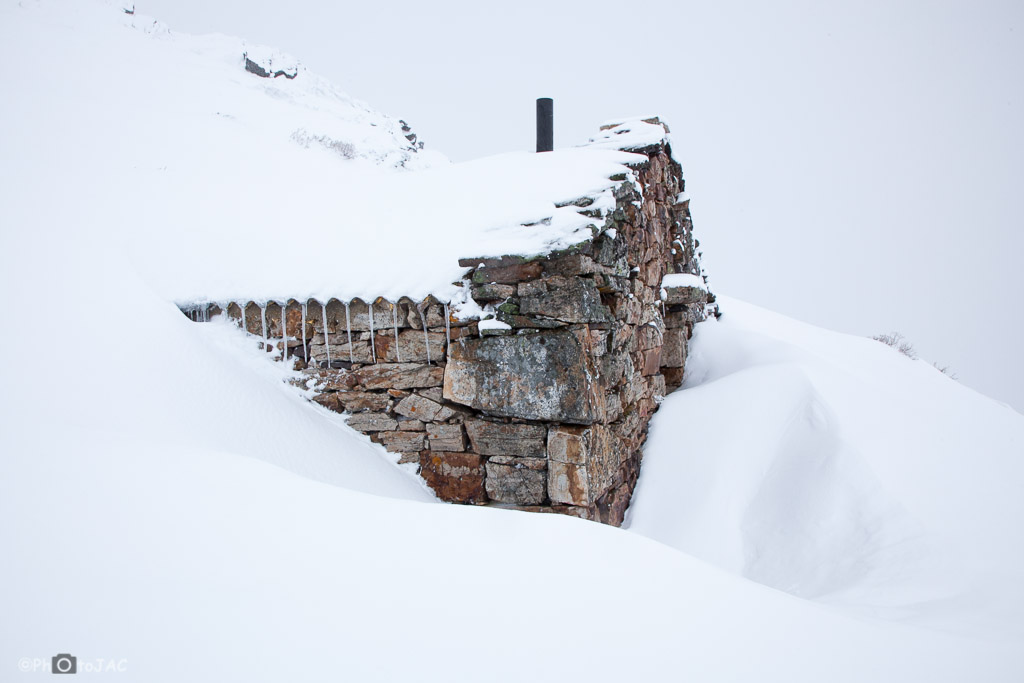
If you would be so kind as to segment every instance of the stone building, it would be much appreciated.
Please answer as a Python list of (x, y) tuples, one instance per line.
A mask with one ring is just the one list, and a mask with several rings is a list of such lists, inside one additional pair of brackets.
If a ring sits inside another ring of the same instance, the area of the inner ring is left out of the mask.
[(419, 470), (424, 481), (445, 501), (569, 514), (614, 525), (621, 524), (638, 477), (648, 425), (663, 396), (681, 385), (693, 326), (716, 310), (700, 265), (681, 168), (673, 157), (667, 126), (654, 118), (608, 124), (590, 145), (633, 152), (625, 171), (610, 178), (609, 189), (564, 203), (591, 221), (589, 236), (565, 248), (534, 254), (467, 255), (458, 262), (464, 270), (456, 296), (446, 301), (431, 295), (421, 300), (306, 299), (275, 302), (241, 301), (181, 305), (196, 320), (223, 311), (297, 365), (320, 405), (346, 415), (348, 424)]

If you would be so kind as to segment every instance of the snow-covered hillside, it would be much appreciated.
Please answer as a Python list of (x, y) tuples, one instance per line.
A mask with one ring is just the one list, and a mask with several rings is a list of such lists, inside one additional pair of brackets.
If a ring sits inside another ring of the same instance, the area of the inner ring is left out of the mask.
[[(628, 531), (560, 516), (441, 504), (387, 455), (284, 382), (287, 373), (229, 324), (192, 324), (160, 286), (182, 254), (174, 226), (232, 216), (239, 245), (250, 237), (247, 221), (272, 210), (285, 227), (309, 218), (309, 205), (269, 199), (282, 183), (336, 173), (384, 178), (422, 172), (395, 124), (321, 85), (298, 98), (287, 94), (304, 78), (267, 80), (243, 71), (236, 39), (176, 37), (110, 4), (5, 1), (0, 6), (0, 52), (6, 65), (0, 136), (0, 286), (9, 301), (0, 343), (0, 681), (49, 671), (50, 656), (71, 652), (84, 665), (114, 660), (124, 681), (445, 680), (469, 675), (492, 680), (1018, 681), (1024, 674), (1021, 591), (1024, 418), (875, 342), (826, 333), (727, 299), (723, 321), (701, 324), (692, 342), (689, 381), (656, 415)], [(367, 156), (347, 158), (290, 139), (294, 129), (341, 137), (336, 122)], [(258, 246), (281, 262), (316, 252), (297, 226)], [(188, 244), (212, 263), (237, 258), (240, 252)], [(195, 132), (194, 137), (166, 134), (173, 125)], [(345, 200), (345, 184), (325, 188)]]
[[(194, 37), (174, 33), (151, 18), (123, 12), (121, 3), (44, 1), (37, 3), (4, 2), (0, 11), (5, 63), (26, 65), (5, 74), (7, 92), (19, 93), (5, 104), (2, 120), (8, 132), (0, 148), (10, 189), (37, 210), (45, 206), (47, 224), (71, 224), (92, 213), (103, 218), (104, 232), (90, 231), (89, 241), (128, 260), (162, 297), (179, 302), (305, 298), (448, 297), (461, 274), (458, 258), (540, 253), (590, 238), (593, 220), (574, 206), (555, 206), (585, 196), (603, 197), (589, 211), (612, 206), (610, 177), (630, 173), (623, 164), (640, 157), (619, 151), (628, 136), (616, 136), (616, 142), (543, 154), (513, 153), (456, 165), (406, 139), (400, 123), (347, 96), (299, 65), (296, 78), (262, 78), (246, 70), (245, 55), (260, 54), (261, 63), (299, 64), (293, 59), (224, 35)], [(638, 123), (638, 142), (650, 128), (663, 135), (662, 128)]]

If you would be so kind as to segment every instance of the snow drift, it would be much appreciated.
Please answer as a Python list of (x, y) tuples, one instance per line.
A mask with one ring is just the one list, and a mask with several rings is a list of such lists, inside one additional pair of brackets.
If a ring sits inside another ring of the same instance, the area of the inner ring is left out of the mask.
[(723, 319), (697, 326), (683, 389), (667, 398), (653, 422), (641, 475), (629, 514), (630, 528), (740, 575), (793, 594), (864, 613), (955, 630), (978, 631), (1006, 638), (1024, 636), (1024, 586), (1024, 537), (1019, 533), (1024, 516), (1024, 418), (1013, 410), (956, 383), (924, 361), (913, 361), (877, 341), (829, 332), (726, 298)]
[[(0, 158), (0, 287), (11, 303), (0, 332), (0, 615), (0, 667), (4, 679), (47, 669), (51, 655), (70, 651), (83, 667), (100, 659), (127, 662), (120, 680), (446, 680), (469, 670), (490, 680), (600, 680), (1013, 681), (1021, 678), (1021, 417), (874, 342), (825, 333), (727, 300), (724, 320), (697, 328), (687, 389), (667, 400), (655, 421), (628, 532), (568, 518), (435, 504), (417, 480), (282, 381), (286, 374), (228, 325), (190, 323), (175, 307), (162, 275), (199, 263), (248, 258), (253, 252), (218, 247), (260, 234), (259, 246), (286, 270), (291, 245), (318, 264), (317, 244), (302, 240), (310, 195), (274, 199), (283, 178), (411, 173), (400, 128), (317, 86), (300, 97), (284, 90), (313, 79), (262, 79), (243, 71), (237, 39), (180, 37), (110, 4), (7, 2), (0, 5), (0, 52), (5, 63), (29, 65), (5, 73)], [(295, 129), (328, 136), (351, 123), (357, 159), (290, 140)], [(234, 215), (209, 245), (182, 238)], [(273, 241), (249, 223), (267, 214), (280, 229)], [(331, 274), (360, 286), (348, 260), (336, 260)], [(170, 112), (147, 111), (146, 99), (168, 106), (167, 87), (178, 95)], [(327, 100), (342, 117), (324, 119)], [(327, 186), (344, 198), (346, 183)]]

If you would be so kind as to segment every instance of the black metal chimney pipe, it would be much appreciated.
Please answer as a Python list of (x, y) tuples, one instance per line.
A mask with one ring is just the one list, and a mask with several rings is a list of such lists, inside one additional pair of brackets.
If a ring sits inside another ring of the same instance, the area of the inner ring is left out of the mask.
[(536, 146), (537, 153), (553, 151), (553, 100), (550, 98), (538, 98), (536, 102), (537, 139)]

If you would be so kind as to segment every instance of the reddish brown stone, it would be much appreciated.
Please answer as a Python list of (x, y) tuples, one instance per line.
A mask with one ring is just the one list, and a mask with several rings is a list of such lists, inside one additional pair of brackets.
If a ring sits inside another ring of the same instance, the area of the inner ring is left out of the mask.
[(548, 494), (552, 502), (578, 506), (586, 506), (590, 504), (591, 500), (586, 466), (554, 461), (549, 461), (548, 468)]
[(642, 376), (648, 376), (658, 374), (660, 367), (661, 347), (643, 352), (643, 363)]
[(632, 489), (628, 484), (624, 484), (605, 495), (596, 505), (598, 518), (602, 523), (614, 526), (621, 526), (631, 498)]
[(480, 283), (515, 284), (527, 280), (534, 279), (541, 276), (543, 269), (542, 263), (538, 261), (534, 261), (526, 263), (504, 266), (487, 266), (476, 270), (473, 275), (473, 283)]
[(335, 412), (341, 413), (345, 412), (345, 408), (338, 402), (337, 393), (321, 393), (313, 397), (313, 401)]
[(305, 336), (307, 340), (311, 339), (314, 332), (311, 320), (307, 321), (303, 321), (301, 308), (296, 307), (286, 308), (286, 328), (288, 336), (301, 340), (303, 335), (303, 326), (305, 326)]
[(663, 345), (665, 334), (656, 324), (648, 323), (639, 327), (638, 332), (638, 343), (639, 349), (645, 351), (659, 347)]
[(442, 500), (449, 502), (479, 504), (486, 502), (484, 487), (485, 474), (482, 458), (478, 455), (470, 453), (444, 452), (425, 452), (420, 454), (421, 476)]
[(662, 369), (662, 373), (664, 376), (667, 390), (671, 391), (682, 385), (684, 374), (684, 368), (666, 368), (668, 367)]

